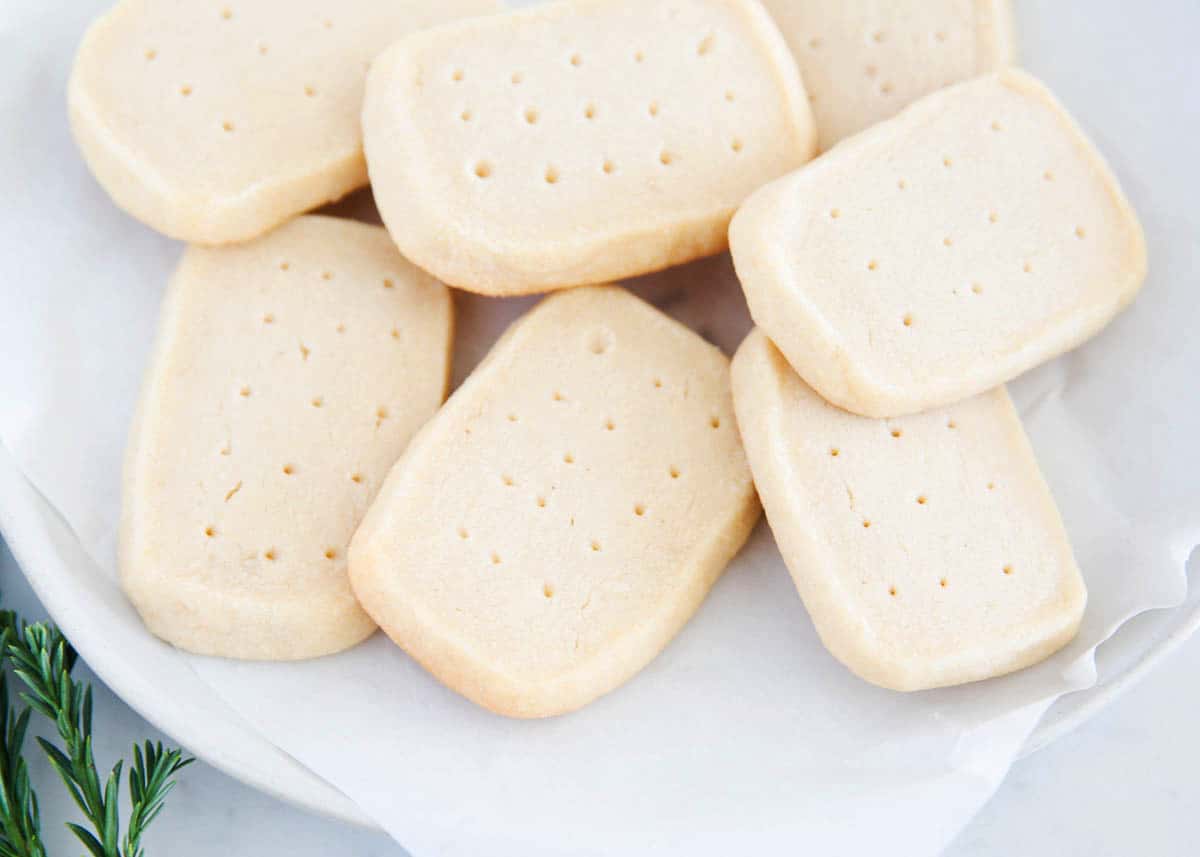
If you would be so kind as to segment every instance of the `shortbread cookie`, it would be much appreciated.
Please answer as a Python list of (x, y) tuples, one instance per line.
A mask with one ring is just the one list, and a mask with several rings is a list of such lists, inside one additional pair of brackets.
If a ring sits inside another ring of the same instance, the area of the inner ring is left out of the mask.
[(855, 416), (830, 405), (803, 383), (761, 331), (753, 331), (733, 361), (733, 384), (738, 420), (759, 492), (777, 542), (821, 639), (832, 654), (863, 679), (888, 688), (908, 691), (964, 683), (1012, 672), (1044, 659), (1075, 637), (1085, 606), (1086, 592), (1058, 512), (1007, 392), (1001, 387), (941, 410), (885, 421)]
[(520, 717), (549, 716), (578, 708), (626, 681), (656, 656), (698, 607), (759, 516), (759, 507), (733, 417), (727, 358), (687, 329), (618, 287), (595, 287), (568, 291), (546, 300), (515, 324), (413, 443), (389, 476), (351, 544), (349, 575), (361, 603), (387, 634), (444, 684), (497, 713)]
[(815, 131), (799, 74), (782, 37), (756, 0), (572, 0), (534, 9), (456, 23), (407, 37), (380, 56), (369, 75), (364, 110), (364, 140), (375, 200), (402, 253), (452, 286), (495, 295), (537, 292), (646, 273), (724, 250), (730, 215), (754, 188), (805, 163), (815, 151)]
[(1015, 43), (1010, 0), (779, 0), (764, 0), (798, 61), (816, 121), (820, 148), (824, 151), (837, 142), (891, 116), (915, 100), (944, 87), (1002, 68), (1015, 61)]
[(216, 243), (248, 240), (294, 216), (367, 183), (361, 147), (360, 113), (366, 68), (375, 55), (404, 33), (462, 16), (494, 12), (499, 0), (227, 0), (215, 2), (124, 0), (93, 25), (81, 44), (69, 86), (70, 117), (75, 136), (93, 173), (119, 206), (162, 233), (191, 242)]
[(759, 190), (736, 215), (730, 231), (733, 258), (753, 316), (806, 382), (832, 403), (869, 417), (898, 416), (948, 404), (994, 387), (1090, 338), (1132, 300), (1146, 274), (1145, 242), (1137, 218), (1100, 155), (1042, 85), (1024, 73), (1008, 70), (930, 95), (898, 116), (835, 148), (808, 167)]
[(228, 248), (190, 248), (171, 282), (162, 310), (160, 332), (130, 437), (126, 461), (120, 554), (122, 584), (150, 631), (192, 652), (241, 658), (287, 660), (328, 654), (358, 643), (375, 629), (351, 593), (346, 570), (348, 542), (387, 472), (418, 428), (438, 409), (447, 385), (453, 310), (447, 289), (401, 258), (382, 228), (312, 215), (298, 219), (252, 243)]

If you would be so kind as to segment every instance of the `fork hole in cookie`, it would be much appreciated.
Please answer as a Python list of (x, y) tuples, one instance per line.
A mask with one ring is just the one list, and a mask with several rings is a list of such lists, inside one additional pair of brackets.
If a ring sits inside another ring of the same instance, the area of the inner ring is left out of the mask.
[(918, 505), (927, 505), (928, 501), (927, 496), (923, 495), (919, 495), (916, 500)]
[(1077, 239), (1084, 239), (1086, 236), (1086, 230), (1081, 226), (1077, 226), (1074, 231), (1074, 233)]
[(545, 182), (550, 185), (553, 185), (558, 183), (560, 176), (558, 170), (554, 167), (548, 167), (545, 172), (544, 177)]
[(948, 580), (945, 578), (940, 578), (939, 584), (941, 588), (948, 588)]
[(600, 552), (602, 549), (601, 543), (593, 539), (590, 543), (590, 548), (592, 552)]
[(891, 437), (898, 439), (902, 437), (902, 430), (898, 429), (891, 429)]
[(731, 150), (735, 153), (740, 153), (743, 149), (743, 142), (738, 138), (734, 138), (730, 144)]
[(561, 402), (565, 401), (565, 396), (561, 392), (556, 390), (552, 395), (552, 400), (556, 402)]
[(604, 328), (593, 331), (589, 336), (587, 342), (587, 347), (590, 352), (595, 355), (603, 355), (611, 348), (613, 340), (612, 332)]
[(574, 53), (570, 58), (570, 64), (574, 67), (580, 67), (582, 64), (582, 56), (578, 53)]
[(609, 419), (605, 421), (604, 426), (605, 430), (610, 432), (615, 430), (615, 424), (613, 420)]
[(233, 16), (233, 11), (228, 7), (223, 7), (220, 13), (222, 20), (231, 20)]
[(651, 102), (648, 108), (648, 114), (652, 117), (658, 117), (660, 110), (660, 105), (656, 102)]
[(911, 314), (907, 314), (903, 317), (902, 322), (905, 327), (912, 327), (914, 322), (913, 316)]
[(460, 540), (469, 540), (469, 532), (464, 528), (460, 527), (457, 531), (457, 534)]
[(266, 560), (270, 561), (274, 561), (277, 557), (277, 553), (274, 548), (270, 548), (265, 551), (263, 555)]
[(839, 457), (841, 453), (840, 449), (836, 447), (830, 448), (830, 457)]
[(295, 471), (295, 467), (290, 464), (285, 464), (282, 468), (283, 474), (289, 476), (294, 475)]
[(645, 505), (641, 503), (636, 503), (633, 508), (634, 514), (638, 517), (642, 517), (645, 515), (646, 509)]
[(584, 109), (584, 117), (589, 120), (595, 120), (597, 113), (597, 109), (594, 104), (587, 104)]
[(473, 172), (476, 177), (482, 179), (487, 179), (491, 177), (493, 171), (490, 163), (486, 161), (480, 161), (475, 164)]
[(338, 553), (335, 548), (328, 548), (324, 551), (324, 555), (326, 559), (333, 560), (337, 557)]
[(553, 586), (549, 583), (544, 583), (542, 588), (542, 592), (543, 596), (547, 599), (553, 599), (555, 591)]
[(563, 458), (563, 462), (567, 464), (572, 464), (576, 461), (572, 453), (569, 452), (564, 454)]
[(319, 408), (323, 407), (323, 399), (320, 397), (316, 397), (311, 400), (311, 407), (320, 409)]
[(639, 50), (634, 53), (633, 58), (636, 63), (640, 63), (644, 62), (645, 58), (645, 52)]
[(213, 526), (209, 526), (204, 529), (204, 535), (210, 539), (216, 535), (216, 531)]
[(869, 519), (863, 519), (862, 525), (864, 529), (869, 529), (873, 523)]
[(536, 499), (536, 504), (538, 508), (545, 508), (548, 500), (543, 496), (538, 496)]
[(231, 133), (235, 130), (235, 126), (233, 122), (228, 120), (222, 121), (222, 130), (227, 133)]
[(1005, 565), (1002, 569), (1002, 573), (1007, 576), (1012, 576), (1014, 572), (1013, 565)]
[(975, 295), (981, 295), (983, 292), (983, 288), (981, 284), (977, 283), (973, 283), (971, 287), (971, 292)]
[(315, 97), (316, 93), (316, 90), (313, 86), (309, 85), (304, 87), (304, 94), (308, 97)]
[(194, 89), (189, 85), (184, 84), (180, 88), (180, 95), (186, 97), (191, 95)]
[(671, 466), (668, 471), (671, 479), (677, 479), (681, 476), (681, 472), (676, 466)]
[(470, 122), (473, 117), (472, 111), (468, 109), (464, 109), (460, 114), (460, 120), (464, 122)]
[(892, 598), (897, 596), (897, 589), (894, 585), (889, 588), (889, 594)]
[(878, 260), (872, 259), (868, 261), (866, 268), (870, 271), (876, 271), (879, 266)]
[(616, 168), (614, 162), (610, 160), (605, 160), (602, 165), (602, 171), (606, 174), (610, 175), (614, 173)]
[(156, 59), (158, 54), (156, 50), (151, 48), (144, 51), (144, 56), (147, 61), (152, 61)]
[(736, 96), (733, 90), (727, 90), (724, 95), (725, 101), (731, 103), (735, 102)]
[(717, 416), (712, 416), (709, 421), (710, 427), (715, 430), (720, 428), (721, 424), (721, 419)]
[(498, 553), (492, 552), (490, 556), (491, 563), (494, 565), (500, 565), (502, 562), (502, 560)]
[(363, 476), (359, 473), (354, 473), (350, 475), (350, 480), (356, 484), (362, 484), (363, 480)]
[(539, 112), (534, 108), (526, 108), (523, 114), (527, 124), (533, 125), (537, 123), (539, 116)]
[(661, 379), (657, 377), (653, 379), (653, 384), (656, 389), (660, 389), (663, 387), (663, 383)]
[(452, 73), (451, 77), (452, 81), (457, 82), (462, 82), (465, 76), (462, 69), (455, 69)]

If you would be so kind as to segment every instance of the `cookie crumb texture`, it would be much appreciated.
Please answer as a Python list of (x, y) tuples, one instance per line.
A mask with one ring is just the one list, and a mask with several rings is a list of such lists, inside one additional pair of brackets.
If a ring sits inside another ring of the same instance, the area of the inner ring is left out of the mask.
[(449, 284), (485, 294), (512, 294), (544, 291), (646, 273), (724, 250), (728, 220), (752, 189), (805, 163), (815, 152), (815, 129), (796, 65), (774, 23), (755, 0), (576, 0), (449, 25), (407, 37), (380, 56), (369, 75), (363, 117), (365, 146), (374, 194), (385, 221), (404, 254)]
[(542, 717), (574, 710), (625, 682), (656, 656), (694, 612), (752, 528), (760, 511), (734, 421), (727, 358), (686, 328), (617, 287), (575, 289), (548, 299), (516, 323), (411, 446), (390, 475), (354, 539), (350, 559), (351, 582), (363, 605), (388, 635), (442, 682), (482, 706), (512, 717)]
[(210, 244), (249, 240), (299, 213), (335, 199), (368, 182), (361, 147), (360, 113), (366, 68), (377, 53), (408, 32), (460, 17), (497, 11), (497, 0), (230, 0), (226, 3), (147, 0), (124, 0), (92, 25), (79, 49), (69, 86), (70, 117), (75, 137), (93, 173), (119, 206), (160, 232), (185, 241)]
[(801, 71), (818, 130), (820, 150), (826, 150), (837, 142), (895, 114), (914, 101), (937, 90), (997, 69), (1016, 61), (1011, 4), (1005, 0), (763, 0), (790, 45)]
[(878, 420), (852, 415), (827, 403), (800, 379), (761, 331), (754, 331), (733, 359), (733, 382), (738, 419), (771, 528), (815, 627), (828, 650), (861, 678), (887, 688), (909, 691), (960, 684), (1004, 674), (1040, 662), (1074, 638), (1085, 608), (1086, 592), (1059, 514), (1007, 392), (1001, 387), (944, 409), (898, 419)]
[(254, 242), (229, 248), (189, 248), (170, 285), (127, 454), (119, 564), (124, 588), (152, 632), (179, 647), (197, 653), (249, 659), (290, 660), (332, 653), (361, 641), (376, 627), (355, 601), (347, 577), (347, 544), (387, 471), (443, 399), (448, 375), (453, 308), (446, 288), (401, 258), (383, 229), (344, 220), (312, 216), (300, 218)]
[(1133, 299), (1146, 275), (1146, 247), (1139, 221), (1101, 156), (1043, 86), (1023, 72), (1008, 70), (930, 95), (896, 117), (845, 142), (809, 166), (754, 193), (730, 226), (733, 258), (754, 319), (809, 385), (838, 406), (867, 416), (888, 417), (943, 406), (984, 391), (1074, 347), (1096, 333)]

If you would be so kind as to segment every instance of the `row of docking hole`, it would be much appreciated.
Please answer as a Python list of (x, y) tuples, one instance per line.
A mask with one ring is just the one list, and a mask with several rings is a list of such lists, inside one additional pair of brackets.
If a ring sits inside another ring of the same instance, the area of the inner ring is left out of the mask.
[[(486, 180), (493, 176), (495, 169), (491, 161), (484, 159), (475, 162), (470, 172), (477, 178)], [(526, 125), (537, 126), (541, 119), (541, 112), (535, 107), (526, 107), (520, 114)], [(678, 160), (678, 154), (664, 147), (659, 152), (657, 161), (662, 166), (670, 166)], [(557, 184), (561, 177), (560, 169), (550, 164), (544, 171), (543, 178), (546, 183), (552, 185)], [(599, 117), (600, 111), (594, 103), (589, 102), (581, 110), (582, 117), (588, 121), (594, 121)], [(600, 171), (606, 175), (612, 175), (618, 172), (618, 165), (611, 159), (605, 158), (599, 165)], [(745, 150), (745, 142), (739, 137), (735, 136), (729, 139), (729, 149), (734, 155), (739, 155)], [(660, 116), (662, 108), (659, 101), (651, 101), (647, 108), (647, 114), (654, 119)], [(466, 124), (474, 120), (474, 112), (468, 108), (459, 113), (460, 120)], [(731, 89), (725, 93), (725, 100), (732, 103), (736, 97)]]
[[(192, 83), (181, 83), (178, 90), (179, 94), (184, 97), (190, 97), (195, 91)], [(219, 11), (220, 19), (230, 23), (235, 18), (233, 8), (225, 7)], [(144, 50), (143, 56), (147, 62), (152, 62), (158, 59), (159, 53), (157, 49), (151, 47)], [(233, 133), (236, 129), (236, 124), (230, 119), (226, 119), (221, 122), (221, 129), (226, 133)], [(304, 86), (302, 90), (305, 96), (313, 99), (317, 94), (317, 89), (312, 83)], [(266, 57), (270, 51), (269, 44), (263, 41), (259, 41), (256, 47), (258, 54)], [(324, 19), (321, 26), (327, 30), (332, 30), (334, 26), (332, 19)]]
[[(957, 297), (966, 294), (977, 296), (984, 295), (984, 285), (977, 281), (972, 281), (968, 288), (955, 288), (952, 293)], [(869, 258), (865, 264), (867, 271), (875, 273), (885, 269), (877, 258)], [(993, 208), (987, 212), (987, 223), (994, 225), (1000, 223), (1000, 213)], [(912, 313), (907, 313), (901, 317), (901, 324), (905, 327), (912, 328), (917, 320)], [(843, 220), (843, 211), (835, 206), (828, 211), (828, 218), (832, 221)], [(1087, 236), (1087, 230), (1081, 225), (1075, 225), (1072, 234), (1078, 240), (1084, 240)], [(948, 249), (955, 247), (955, 236), (947, 235), (941, 239), (941, 245)], [(1056, 178), (1054, 171), (1046, 169), (1042, 174), (1042, 181), (1049, 183), (1055, 182)], [(1027, 259), (1022, 262), (1022, 272), (1026, 274), (1034, 273), (1033, 261)], [(897, 188), (901, 191), (909, 190), (910, 184), (907, 179), (902, 178), (897, 180)], [(943, 156), (942, 164), (945, 169), (952, 169), (955, 161), (949, 156)], [(990, 122), (991, 131), (999, 132), (1004, 130), (1003, 125), (997, 121)]]
[[(866, 44), (882, 45), (890, 39), (890, 34), (885, 30), (874, 30), (865, 35)], [(809, 50), (813, 52), (820, 52), (825, 46), (825, 40), (817, 35), (808, 39), (806, 43)], [(948, 40), (946, 31), (937, 30), (930, 34), (930, 44), (935, 45), (942, 45)], [(894, 92), (895, 88), (892, 82), (886, 79), (880, 82), (877, 90), (880, 95), (889, 96)], [(879, 72), (879, 67), (873, 64), (867, 64), (864, 70), (867, 77), (872, 80), (877, 79)], [(816, 102), (816, 95), (809, 93), (809, 102)]]
[[(923, 507), (927, 507), (931, 504), (928, 494), (920, 493), (913, 498), (916, 504)], [(835, 446), (830, 448), (829, 455), (834, 458), (843, 458), (843, 453), (840, 447)], [(903, 430), (898, 428), (891, 428), (890, 433), (892, 438), (898, 440), (903, 437)], [(1000, 571), (1006, 576), (1012, 576), (1014, 572), (1013, 565), (1004, 565)], [(946, 428), (952, 431), (957, 430), (959, 424), (951, 417), (946, 424)], [(985, 485), (987, 493), (996, 491), (996, 485), (995, 481), (990, 481)], [(863, 529), (870, 529), (874, 522), (870, 519), (863, 519), (862, 524)], [(899, 594), (895, 586), (890, 586), (889, 593), (893, 598)], [(941, 588), (948, 588), (948, 579), (943, 577), (939, 582)]]

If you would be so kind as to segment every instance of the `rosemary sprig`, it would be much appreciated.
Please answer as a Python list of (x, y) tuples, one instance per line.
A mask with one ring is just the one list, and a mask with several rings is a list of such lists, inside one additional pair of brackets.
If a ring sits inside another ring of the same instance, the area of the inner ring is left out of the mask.
[(0, 680), (4, 734), (4, 754), (0, 761), (0, 809), (1, 857), (46, 857), (38, 835), (39, 821), (36, 796), (29, 785), (27, 772), (20, 751), (32, 709), (54, 722), (62, 746), (41, 737), (36, 739), (91, 827), (70, 823), (66, 824), (94, 857), (143, 857), (142, 836), (161, 811), (165, 798), (174, 786), (174, 775), (193, 761), (177, 749), (165, 749), (160, 742), (133, 746), (133, 761), (128, 773), (130, 805), (128, 827), (122, 839), (120, 830), (119, 793), (124, 760), (116, 762), (102, 785), (92, 750), (92, 686), (71, 679), (71, 671), (78, 656), (56, 627), (43, 623), (29, 625), (19, 621), (10, 611), (0, 613), (0, 648), (27, 689), (20, 697), (30, 706), (13, 717), (9, 711), (7, 689)]

